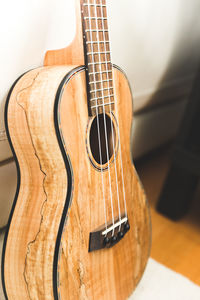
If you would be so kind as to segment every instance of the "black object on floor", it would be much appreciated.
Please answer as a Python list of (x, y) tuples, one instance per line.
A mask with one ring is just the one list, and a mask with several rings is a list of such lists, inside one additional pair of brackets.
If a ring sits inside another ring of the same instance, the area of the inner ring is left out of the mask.
[(160, 196), (157, 206), (157, 210), (161, 213), (174, 220), (178, 220), (187, 212), (199, 181), (200, 173), (200, 69), (195, 80), (191, 94), (187, 105), (185, 111), (181, 126), (173, 150), (171, 166), (162, 190)]

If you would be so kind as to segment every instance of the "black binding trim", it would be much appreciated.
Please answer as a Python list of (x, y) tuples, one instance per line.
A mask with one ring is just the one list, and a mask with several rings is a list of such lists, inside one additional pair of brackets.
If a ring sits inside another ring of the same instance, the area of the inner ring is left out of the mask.
[(8, 114), (8, 108), (10, 97), (14, 88), (17, 83), (25, 74), (29, 72), (29, 71), (21, 75), (13, 84), (7, 96), (4, 113), (5, 125), (6, 132), (9, 144), (16, 164), (17, 174), (17, 184), (16, 191), (14, 199), (9, 217), (7, 226), (4, 238), (2, 253), (1, 266), (1, 271), (2, 285), (5, 298), (8, 300), (8, 298), (5, 284), (4, 271), (5, 253), (8, 235), (12, 218), (16, 204), (19, 192), (20, 187), (21, 177), (19, 165), (16, 154), (14, 148), (12, 144), (11, 138), (9, 133), (8, 122), (8, 118), (7, 112)]

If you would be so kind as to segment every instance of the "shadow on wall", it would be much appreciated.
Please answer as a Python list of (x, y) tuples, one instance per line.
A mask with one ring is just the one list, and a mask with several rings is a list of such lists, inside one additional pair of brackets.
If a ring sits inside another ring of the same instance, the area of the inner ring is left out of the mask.
[[(190, 2), (185, 0), (180, 2), (179, 8), (177, 12), (177, 23), (178, 27), (174, 42), (171, 51), (166, 68), (157, 86), (157, 88), (144, 110), (165, 105), (169, 105), (174, 103), (174, 101), (182, 101), (189, 96), (192, 86), (194, 78), (198, 70), (200, 63), (200, 19), (198, 14), (194, 14), (194, 11), (200, 11), (200, 2), (195, 0)], [(169, 98), (167, 94), (166, 94), (170, 87), (175, 93)], [(179, 19), (184, 21), (184, 29), (180, 24)], [(162, 56), (162, 53), (159, 54)], [(161, 27), (162, 29), (162, 22)]]
[(14, 198), (16, 190), (17, 182), (17, 178), (16, 167), (14, 161), (13, 161), (9, 163), (0, 163), (0, 228), (3, 228), (7, 223), (11, 208)]
[[(138, 153), (142, 153), (148, 143), (150, 150), (155, 148), (156, 140), (159, 136), (158, 146), (169, 141), (177, 134), (185, 107), (190, 94), (194, 79), (200, 64), (200, 40), (199, 36), (200, 30), (200, 19), (196, 12), (200, 10), (200, 2), (196, 0), (189, 2), (185, 0), (180, 2), (178, 7), (176, 7), (176, 25), (177, 23), (176, 33), (167, 59), (167, 63), (161, 74), (155, 90), (150, 90), (143, 94), (136, 94), (136, 111), (135, 115), (136, 121), (133, 127), (132, 139), (133, 143), (132, 147), (136, 157), (139, 157)], [(168, 43), (166, 24), (160, 22), (160, 28), (166, 36), (166, 48)], [(166, 60), (165, 53), (159, 52), (159, 60)], [(150, 64), (150, 69), (152, 69), (153, 61), (157, 62), (157, 56), (154, 56)], [(138, 107), (137, 102), (140, 98), (145, 105)], [(159, 123), (155, 120), (159, 119)], [(132, 63), (134, 67), (134, 61)]]

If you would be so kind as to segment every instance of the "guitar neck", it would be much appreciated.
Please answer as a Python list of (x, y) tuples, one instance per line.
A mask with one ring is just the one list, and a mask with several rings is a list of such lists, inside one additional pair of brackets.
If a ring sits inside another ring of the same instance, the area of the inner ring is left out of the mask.
[(100, 113), (113, 111), (114, 107), (114, 98), (113, 79), (111, 57), (111, 53), (109, 37), (107, 13), (106, 0), (81, 0), (82, 23), (83, 27), (83, 35), (84, 51), (88, 92), (88, 101), (89, 111), (91, 115), (96, 115)]

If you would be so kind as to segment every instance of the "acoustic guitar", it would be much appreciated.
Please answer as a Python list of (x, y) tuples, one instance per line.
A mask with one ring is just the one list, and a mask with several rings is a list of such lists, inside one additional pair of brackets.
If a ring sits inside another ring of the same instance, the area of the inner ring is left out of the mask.
[(4, 241), (2, 261), (2, 279), (5, 299), (12, 300), (123, 299), (127, 299), (134, 290), (144, 271), (150, 251), (151, 230), (149, 210), (144, 191), (132, 162), (130, 144), (130, 133), (132, 121), (132, 97), (129, 84), (123, 70), (112, 64), (109, 39), (106, 0), (76, 0), (77, 22), (76, 37), (70, 46), (64, 49), (47, 52), (44, 61), (44, 66), (27, 72), (15, 82), (8, 95), (5, 111), (6, 130), (16, 163), (18, 176), (17, 189)]

